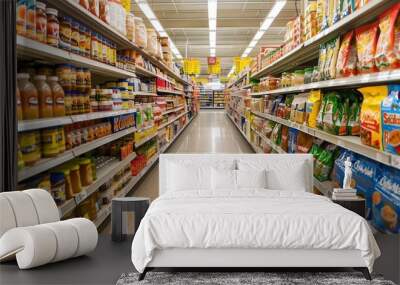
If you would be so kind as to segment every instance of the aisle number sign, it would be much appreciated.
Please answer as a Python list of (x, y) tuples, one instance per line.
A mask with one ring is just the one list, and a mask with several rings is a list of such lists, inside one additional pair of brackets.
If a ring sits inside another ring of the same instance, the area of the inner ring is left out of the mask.
[(218, 75), (221, 73), (221, 68), (220, 59), (215, 57), (209, 57), (208, 60), (208, 74), (213, 75), (213, 74)]
[(251, 64), (252, 59), (249, 57), (242, 58), (240, 57), (236, 57), (234, 58), (235, 72), (237, 74), (239, 73), (247, 67), (249, 67)]
[(190, 59), (184, 59), (184, 73), (190, 75), (196, 75), (200, 74), (201, 70), (201, 69), (200, 61), (197, 59), (188, 58)]

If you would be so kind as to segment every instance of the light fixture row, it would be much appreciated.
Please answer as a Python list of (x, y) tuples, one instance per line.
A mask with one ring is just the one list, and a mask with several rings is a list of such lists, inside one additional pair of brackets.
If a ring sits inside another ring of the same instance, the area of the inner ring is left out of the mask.
[(275, 19), (279, 14), (286, 4), (287, 0), (276, 0), (276, 1), (273, 7), (263, 21), (260, 27), (247, 47), (244, 51), (241, 57), (247, 57), (253, 49), (257, 44), (259, 40), (263, 37), (264, 33), (268, 30)]
[(217, 12), (217, 0), (208, 0), (208, 10), (209, 30), (209, 38), (210, 56), (216, 56), (216, 32)]
[(182, 59), (182, 56), (177, 48), (174, 43), (165, 31), (163, 27), (147, 2), (147, 0), (136, 0), (136, 2), (141, 10), (161, 37), (168, 37), (170, 46), (172, 52), (175, 57), (176, 58), (180, 60)]

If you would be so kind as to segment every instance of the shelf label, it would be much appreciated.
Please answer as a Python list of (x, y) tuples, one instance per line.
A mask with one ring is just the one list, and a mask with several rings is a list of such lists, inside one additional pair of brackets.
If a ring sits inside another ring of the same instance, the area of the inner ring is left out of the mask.
[(394, 155), (392, 155), (391, 158), (391, 165), (396, 168), (399, 169), (400, 169), (400, 156)]
[(80, 204), (81, 202), (87, 198), (87, 192), (85, 191), (81, 191), (80, 193), (76, 194), (75, 199), (76, 204)]

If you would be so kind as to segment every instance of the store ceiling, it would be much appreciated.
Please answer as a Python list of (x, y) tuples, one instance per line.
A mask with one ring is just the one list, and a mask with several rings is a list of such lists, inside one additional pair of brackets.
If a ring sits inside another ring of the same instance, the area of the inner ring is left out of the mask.
[[(148, 3), (168, 34), (179, 50), (183, 57), (188, 57), (199, 58), (202, 63), (202, 74), (207, 74), (207, 57), (209, 54), (208, 0), (147, 0)], [(221, 58), (222, 75), (226, 75), (230, 70), (232, 66), (233, 58), (241, 55), (248, 45), (257, 31), (264, 19), (275, 3), (275, 0), (251, 0), (247, 1), (239, 0), (218, 0), (217, 21), (217, 29), (216, 56)], [(284, 8), (249, 56), (256, 56), (260, 46), (273, 45), (278, 45), (282, 43), (286, 25), (288, 21), (296, 17), (296, 1), (299, 14), (301, 9), (302, 1), (288, 0)], [(132, 0), (133, 13), (145, 19), (146, 18), (137, 5)], [(146, 20), (146, 25), (151, 26), (150, 22)]]

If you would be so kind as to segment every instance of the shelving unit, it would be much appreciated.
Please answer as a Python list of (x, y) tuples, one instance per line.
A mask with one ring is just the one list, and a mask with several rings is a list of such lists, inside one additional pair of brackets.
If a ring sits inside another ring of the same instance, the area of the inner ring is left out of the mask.
[(185, 112), (177, 116), (173, 119), (169, 121), (168, 122), (163, 124), (158, 127), (158, 130), (160, 130), (164, 128), (174, 122), (182, 117), (188, 113), (189, 112)]
[(269, 65), (264, 67), (259, 71), (251, 76), (254, 78), (260, 78), (266, 75), (275, 75), (294, 68), (309, 61), (318, 57), (319, 45), (328, 41), (350, 30), (377, 19), (378, 16), (388, 8), (398, 1), (393, 0), (378, 0), (374, 1), (370, 1), (362, 7), (339, 21), (327, 29), (321, 32), (309, 40), (298, 46), (284, 56)]

